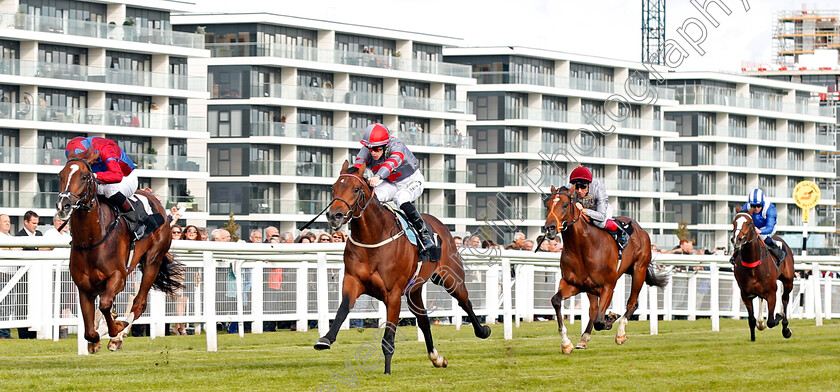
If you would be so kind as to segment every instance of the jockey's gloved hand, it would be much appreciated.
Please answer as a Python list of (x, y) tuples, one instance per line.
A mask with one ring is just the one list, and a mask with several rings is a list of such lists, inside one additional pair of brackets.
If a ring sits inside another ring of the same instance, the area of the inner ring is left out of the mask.
[(371, 187), (375, 187), (381, 182), (381, 178), (378, 176), (375, 176), (368, 178), (368, 182)]

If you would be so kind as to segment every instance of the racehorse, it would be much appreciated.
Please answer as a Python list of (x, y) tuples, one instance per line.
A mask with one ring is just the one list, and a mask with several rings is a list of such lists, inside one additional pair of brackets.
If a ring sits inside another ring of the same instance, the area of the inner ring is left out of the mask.
[[(742, 212), (737, 214), (733, 221), (733, 234), (731, 238), (734, 250), (740, 254), (735, 260), (734, 275), (741, 292), (741, 297), (748, 311), (748, 319), (751, 335), (751, 341), (755, 341), (756, 319), (753, 308), (753, 299), (757, 296), (767, 302), (769, 316), (766, 325), (772, 329), (781, 321), (783, 327), (782, 334), (785, 338), (790, 338), (793, 332), (788, 328), (787, 309), (791, 290), (793, 286), (794, 270), (794, 264), (793, 253), (786, 243), (782, 242), (787, 255), (778, 267), (769, 251), (757, 232), (750, 214)], [(777, 291), (777, 280), (781, 280), (783, 286), (781, 314), (772, 315), (775, 310)], [(759, 329), (764, 329), (760, 322)], [(775, 240), (782, 240), (776, 236)]]
[[(650, 236), (633, 220), (623, 217), (618, 219), (630, 223), (633, 230), (620, 260), (616, 243), (607, 232), (586, 222), (588, 218), (576, 207), (572, 199), (571, 190), (564, 187), (557, 189), (552, 186), (550, 198), (546, 202), (548, 212), (545, 224), (546, 238), (553, 239), (559, 233), (562, 237), (564, 246), (560, 261), (562, 277), (558, 290), (551, 300), (555, 310), (560, 333), (563, 354), (569, 354), (576, 348), (587, 348), (592, 330), (609, 330), (618, 318), (616, 314), (604, 315), (611, 302), (616, 283), (623, 273), (632, 276), (632, 286), (625, 313), (620, 319), (615, 341), (622, 345), (626, 340), (625, 326), (637, 308), (637, 300), (643, 283), (662, 288), (668, 284), (669, 273), (657, 271), (651, 260)], [(562, 301), (580, 292), (586, 292), (590, 302), (590, 320), (576, 347), (568, 338), (562, 315)]]
[[(109, 348), (112, 352), (121, 348), (123, 338), (130, 330), (129, 326), (143, 313), (147, 304), (147, 294), (152, 286), (171, 295), (181, 287), (182, 264), (176, 262), (168, 252), (171, 242), (168, 224), (164, 224), (153, 231), (151, 235), (136, 242), (132, 259), (128, 260), (130, 252), (131, 234), (119, 218), (116, 208), (104, 201), (100, 201), (96, 194), (98, 183), (89, 166), (98, 158), (98, 153), (90, 149), (70, 159), (60, 173), (60, 191), (56, 207), (61, 218), (70, 221), (72, 232), (70, 259), (70, 273), (78, 289), (85, 330), (84, 335), (88, 343), (88, 351), (92, 354), (98, 352), (101, 346), (100, 337), (96, 331), (95, 318), (95, 299), (99, 295), (99, 308), (108, 326)], [(135, 296), (127, 322), (114, 322), (111, 311), (115, 296), (125, 288), (126, 278), (139, 264), (143, 273), (139, 293)], [(147, 192), (139, 191), (137, 193), (146, 196), (154, 209), (165, 216), (165, 211), (157, 198)]]
[(345, 161), (340, 174), (333, 186), (333, 196), (327, 215), (330, 226), (336, 230), (348, 222), (351, 233), (344, 251), (345, 272), (343, 279), (342, 301), (328, 333), (319, 339), (315, 345), (318, 350), (329, 349), (336, 339), (338, 331), (358, 297), (365, 293), (385, 303), (387, 311), (387, 321), (381, 342), (385, 360), (385, 374), (391, 374), (391, 361), (394, 351), (394, 341), (403, 293), (407, 296), (410, 311), (416, 316), (418, 326), (424, 335), (428, 356), (435, 367), (446, 367), (448, 362), (434, 347), (428, 317), (421, 294), (423, 283), (430, 281), (445, 288), (467, 314), (477, 337), (484, 339), (490, 336), (490, 327), (481, 325), (472, 308), (466, 287), (462, 261), (449, 231), (440, 221), (429, 215), (423, 214), (426, 221), (441, 240), (441, 259), (437, 262), (424, 262), (418, 271), (418, 255), (416, 247), (410, 243), (403, 228), (397, 223), (395, 215), (380, 203), (363, 177), (366, 165), (357, 170), (351, 167), (348, 173), (349, 162)]

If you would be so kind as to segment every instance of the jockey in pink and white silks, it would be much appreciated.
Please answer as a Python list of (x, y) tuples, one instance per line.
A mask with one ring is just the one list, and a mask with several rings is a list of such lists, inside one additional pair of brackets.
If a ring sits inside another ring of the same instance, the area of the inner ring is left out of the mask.
[(422, 252), (435, 246), (432, 236), (426, 228), (423, 220), (413, 203), (423, 192), (425, 179), (419, 168), (419, 164), (416, 158), (403, 142), (395, 137), (390, 136), (390, 132), (386, 126), (379, 123), (368, 125), (361, 141), (362, 146), (351, 169), (358, 170), (365, 162), (375, 175), (367, 179), (369, 183), (375, 190), (375, 194), (380, 202), (393, 201), (406, 215), (419, 234)]

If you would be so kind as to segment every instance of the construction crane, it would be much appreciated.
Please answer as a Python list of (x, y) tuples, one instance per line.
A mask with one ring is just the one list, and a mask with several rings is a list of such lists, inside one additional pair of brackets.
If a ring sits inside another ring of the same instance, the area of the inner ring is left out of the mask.
[(646, 63), (657, 64), (661, 65), (664, 61), (665, 49), (665, 0), (642, 0), (642, 45), (641, 62)]

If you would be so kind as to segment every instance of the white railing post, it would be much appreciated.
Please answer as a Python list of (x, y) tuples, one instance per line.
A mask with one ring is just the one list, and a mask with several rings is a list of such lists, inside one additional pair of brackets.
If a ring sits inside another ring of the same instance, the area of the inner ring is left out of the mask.
[(649, 295), (649, 317), (650, 335), (658, 335), (658, 288), (655, 286), (650, 286), (648, 291)]
[(43, 263), (33, 263), (27, 274), (27, 280), (26, 305), (30, 332), (37, 332), (37, 339), (44, 339), (45, 333), (43, 329), (44, 320), (43, 317), (43, 303), (50, 300), (49, 294), (45, 295), (45, 291), (43, 287), (45, 283), (43, 271), (44, 267)]
[[(424, 284), (421, 288), (421, 299), (423, 307), (426, 310), (426, 314), (428, 317), (429, 311), (427, 307), (428, 302), (427, 299), (428, 292), (427, 288), (430, 285)], [(417, 332), (418, 342), (425, 342), (425, 338), (419, 326), (418, 322), (416, 328)], [(432, 323), (430, 316), (429, 318), (429, 323)], [(383, 305), (384, 307), (384, 302)]]
[(211, 251), (205, 251), (202, 253), (203, 259), (203, 275), (204, 307), (203, 305), (205, 324), (204, 328), (207, 336), (207, 352), (218, 352), (218, 346), (216, 322), (216, 264), (213, 255)]
[(236, 315), (238, 334), (240, 338), (244, 338), (244, 326), (243, 291), (242, 278), (244, 262), (243, 260), (233, 260), (231, 266), (233, 268), (234, 276), (236, 303)]
[(486, 301), (487, 311), (486, 324), (495, 324), (499, 313), (499, 305), (498, 301), (500, 278), (499, 273), (500, 265), (494, 263), (488, 265), (488, 269), (486, 275)]
[(264, 282), (264, 262), (255, 261), (251, 273), (251, 314), (254, 319), (251, 328), (251, 332), (259, 334), (263, 333), (263, 324), (266, 318), (263, 305), (265, 298), (263, 280)]
[[(580, 299), (580, 305), (581, 335), (584, 333), (590, 319), (589, 311), (590, 303), (588, 296), (585, 292), (582, 292), (577, 295)], [(570, 314), (570, 318), (574, 318), (574, 316)]]
[(166, 326), (165, 316), (166, 310), (165, 302), (166, 300), (166, 296), (163, 292), (155, 290), (151, 290), (149, 294), (150, 331), (150, 337), (154, 339), (159, 336), (161, 337), (165, 336)]
[(824, 316), (827, 320), (832, 318), (832, 298), (833, 276), (833, 272), (826, 272), (824, 294), (825, 298), (824, 303), (825, 303)]
[(301, 332), (306, 332), (308, 329), (308, 316), (309, 312), (308, 305), (308, 285), (309, 261), (303, 261), (298, 264), (296, 272), (296, 291), (295, 304), (297, 322), (296, 323), (296, 331)]
[(664, 312), (663, 317), (663, 321), (669, 321), (673, 319), (673, 285), (674, 279), (673, 274), (669, 280), (668, 285), (665, 287), (663, 297)]
[(520, 269), (523, 273), (524, 277), (527, 278), (527, 285), (524, 285), (526, 289), (524, 295), (526, 299), (524, 310), (519, 314), (523, 315), (524, 321), (529, 322), (534, 322), (535, 305), (534, 307), (535, 295), (534, 291), (535, 287), (535, 265), (521, 265)]
[(733, 279), (731, 284), (732, 294), (731, 306), (733, 314), (732, 318), (736, 320), (740, 319), (740, 305), (742, 301), (740, 294), (740, 289), (737, 280), (735, 280), (733, 274)]
[(710, 262), (710, 293), (711, 323), (712, 331), (720, 331), (720, 317), (719, 294), (719, 268), (717, 262)]
[[(343, 299), (343, 280), (345, 269), (343, 262), (337, 274), (338, 291), (339, 307)], [(350, 326), (350, 320), (351, 318), (349, 314), (342, 323), (339, 330), (349, 330)]]
[(820, 282), (821, 280), (821, 274), (819, 269), (820, 265), (816, 262), (812, 262), (812, 279), (813, 277), (812, 288), (813, 294), (811, 298), (813, 299), (814, 303), (813, 307), (814, 311), (815, 322), (816, 326), (823, 326), (822, 309), (822, 303)]
[(320, 251), (317, 255), (317, 295), (316, 295), (318, 307), (318, 327), (319, 335), (323, 336), (327, 334), (329, 330), (329, 319), (328, 296), (328, 278), (326, 260), (326, 253)]
[(626, 294), (625, 296), (626, 282), (625, 276), (623, 273), (616, 282), (612, 299), (611, 309), (615, 313), (622, 315), (626, 312)]
[(687, 320), (696, 320), (697, 310), (697, 273), (693, 271), (690, 275), (688, 282), (688, 303), (687, 307), (688, 313)]
[(512, 288), (510, 272), (510, 259), (506, 258), (502, 259), (501, 271), (503, 287), (503, 306), (504, 340), (511, 340), (513, 337), (512, 310)]
[(638, 299), (638, 309), (637, 314), (639, 321), (646, 321), (649, 315), (648, 296), (649, 295), (647, 291), (649, 287), (647, 285), (643, 285), (640, 291)]
[(62, 261), (59, 260), (54, 263), (55, 271), (53, 284), (53, 300), (52, 313), (49, 318), (51, 321), (50, 330), (52, 334), (53, 341), (59, 341), (59, 331), (62, 320), (61, 319), (61, 306), (60, 302), (61, 296), (61, 271)]
[(77, 317), (76, 321), (78, 330), (77, 337), (77, 355), (89, 355), (87, 348), (88, 344), (86, 339), (84, 336), (86, 332), (78, 293), (78, 288), (76, 287), (77, 292), (74, 296), (76, 299)]

